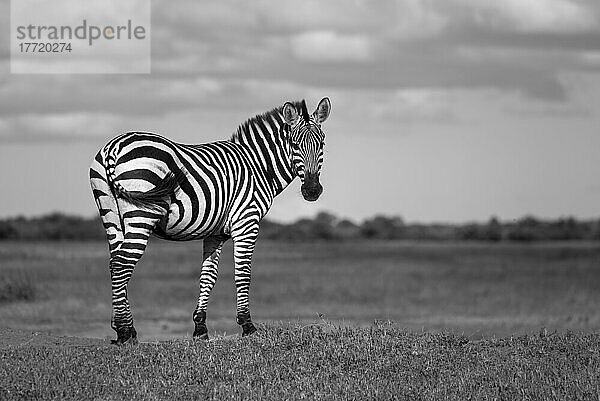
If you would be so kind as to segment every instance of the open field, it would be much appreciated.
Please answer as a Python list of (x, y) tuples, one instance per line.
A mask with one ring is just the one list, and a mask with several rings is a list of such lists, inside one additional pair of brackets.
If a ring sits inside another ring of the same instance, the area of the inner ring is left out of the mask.
[[(600, 328), (600, 243), (506, 244), (378, 242), (295, 244), (259, 241), (254, 260), (252, 292), (253, 317), (258, 323), (272, 321), (308, 323), (320, 320), (319, 314), (337, 324), (349, 326), (368, 326), (376, 320), (393, 320), (400, 327), (413, 331), (449, 330), (472, 339), (537, 331), (541, 328), (590, 332)], [(110, 326), (110, 292), (106, 245), (101, 242), (49, 242), (15, 243), (1, 242), (0, 250), (0, 293), (7, 294), (6, 282), (23, 289), (25, 293), (0, 303), (0, 326), (26, 330), (49, 331), (55, 334), (104, 338), (115, 336)], [(136, 269), (129, 291), (136, 326), (142, 340), (180, 338), (190, 335), (193, 328), (190, 315), (195, 307), (202, 243), (174, 243), (152, 240), (146, 254)], [(209, 308), (209, 329), (214, 333), (237, 333), (231, 243), (223, 251), (219, 278)]]
[(191, 341), (191, 314), (197, 298), (196, 281), (200, 268), (201, 243), (179, 244), (153, 241), (137, 269), (129, 291), (137, 329), (143, 342), (138, 346), (117, 347), (110, 345), (110, 291), (104, 242), (0, 243), (0, 399), (425, 399), (600, 399), (600, 290), (600, 243), (508, 244), (375, 242), (298, 244), (260, 242), (256, 252), (252, 292), (253, 313), (260, 332), (249, 338), (240, 339), (234, 320), (234, 292), (231, 244), (224, 251), (220, 275), (209, 310), (210, 342)]

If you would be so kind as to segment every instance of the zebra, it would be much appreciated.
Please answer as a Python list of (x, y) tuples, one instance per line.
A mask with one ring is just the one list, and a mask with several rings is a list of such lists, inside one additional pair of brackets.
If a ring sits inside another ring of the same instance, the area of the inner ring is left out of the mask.
[(331, 101), (326, 97), (321, 100), (313, 113), (309, 113), (305, 101), (287, 102), (282, 106), (251, 118), (240, 125), (229, 140), (192, 145), (177, 143), (152, 132), (126, 132), (114, 138), (98, 151), (89, 170), (91, 187), (108, 240), (112, 299), (111, 327), (117, 334), (116, 344), (137, 343), (137, 336), (127, 295), (127, 287), (136, 264), (144, 253), (150, 235), (173, 241), (203, 240), (203, 259), (199, 282), (199, 296), (193, 315), (194, 328), (193, 337), (205, 340), (209, 338), (206, 323), (206, 313), (211, 291), (217, 279), (219, 259), (223, 244), (231, 237), (234, 245), (234, 277), (236, 289), (236, 320), (242, 329), (242, 337), (257, 332), (250, 315), (249, 292), (251, 277), (251, 259), (259, 231), (259, 223), (272, 205), (274, 199), (298, 176), (301, 180), (301, 194), (306, 201), (317, 201), (323, 190), (320, 180), (325, 136), (321, 126), (330, 114)]

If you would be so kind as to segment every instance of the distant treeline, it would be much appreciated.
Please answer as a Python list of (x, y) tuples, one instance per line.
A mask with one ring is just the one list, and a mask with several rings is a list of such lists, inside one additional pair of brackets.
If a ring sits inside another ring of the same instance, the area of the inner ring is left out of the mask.
[[(452, 224), (424, 224), (406, 223), (399, 217), (378, 216), (356, 223), (346, 219), (341, 219), (330, 213), (322, 212), (312, 218), (304, 218), (288, 224), (274, 222), (266, 219), (261, 222), (260, 238), (265, 239), (291, 241), (375, 239), (380, 240), (400, 239), (405, 240), (460, 241), (533, 241), (600, 240), (600, 220), (578, 221), (573, 218), (562, 218), (555, 220), (541, 220), (531, 216), (525, 217), (518, 220), (501, 222), (495, 217), (484, 223)], [(99, 218), (86, 218), (56, 213), (40, 217), (28, 218), (23, 217), (0, 219), (0, 240), (96, 240), (106, 238)]]

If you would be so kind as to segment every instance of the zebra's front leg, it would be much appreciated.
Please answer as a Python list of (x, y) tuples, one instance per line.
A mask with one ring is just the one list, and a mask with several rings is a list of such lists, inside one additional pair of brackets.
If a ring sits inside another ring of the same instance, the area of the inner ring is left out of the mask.
[(203, 261), (200, 279), (199, 280), (200, 293), (197, 305), (193, 315), (195, 327), (193, 337), (198, 339), (207, 340), (209, 339), (206, 323), (206, 312), (211, 292), (216, 282), (218, 275), (218, 265), (223, 243), (228, 238), (221, 236), (211, 236), (204, 239), (203, 248)]
[(249, 291), (251, 279), (251, 260), (258, 234), (258, 220), (246, 221), (245, 226), (233, 232), (234, 248), (235, 278), (237, 301), (237, 322), (242, 328), (242, 337), (254, 334), (257, 330), (251, 321), (249, 301)]

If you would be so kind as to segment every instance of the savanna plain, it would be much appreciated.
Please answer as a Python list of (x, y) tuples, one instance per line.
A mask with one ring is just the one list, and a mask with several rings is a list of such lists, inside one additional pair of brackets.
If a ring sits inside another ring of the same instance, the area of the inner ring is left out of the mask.
[(239, 338), (235, 317), (235, 292), (231, 243), (223, 249), (219, 277), (208, 309), (209, 342), (193, 342), (191, 316), (198, 295), (197, 282), (201, 267), (202, 243), (171, 243), (153, 239), (135, 272), (128, 291), (141, 343), (137, 346), (116, 347), (110, 344), (110, 287), (107, 246), (101, 242), (0, 242), (0, 399), (430, 399), (600, 399), (600, 242), (510, 243), (475, 243), (376, 241), (300, 243), (259, 241), (253, 261), (252, 312), (260, 332), (248, 338)]

